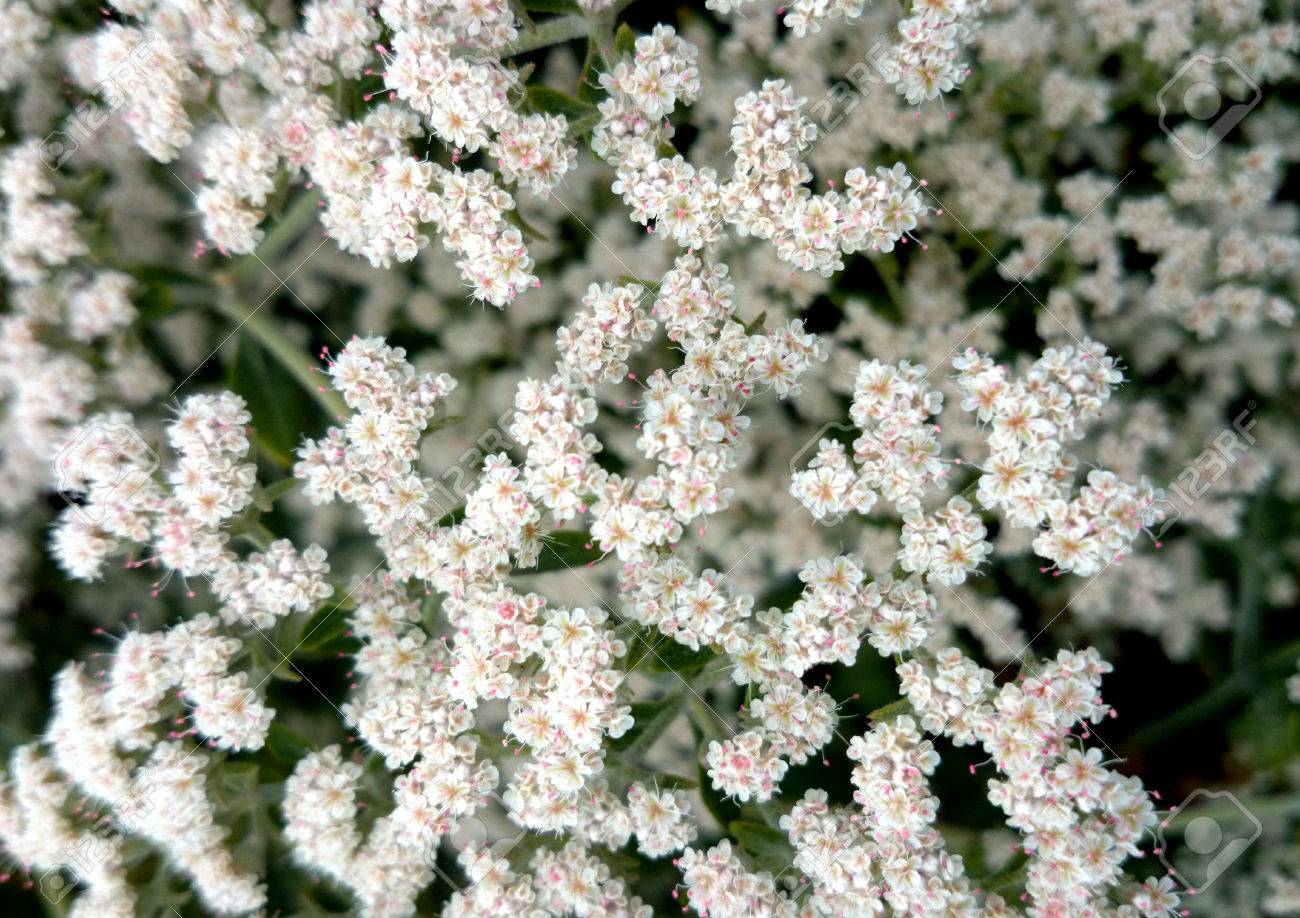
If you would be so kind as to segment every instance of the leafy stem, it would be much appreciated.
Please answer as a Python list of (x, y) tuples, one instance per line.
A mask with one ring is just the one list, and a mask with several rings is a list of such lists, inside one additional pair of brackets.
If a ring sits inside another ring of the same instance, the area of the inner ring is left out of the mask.
[(501, 56), (506, 57), (521, 54), (584, 37), (588, 35), (588, 23), (586, 18), (578, 13), (557, 17), (541, 22), (533, 29), (520, 34), (518, 38), (501, 51)]
[(297, 346), (282, 335), (278, 327), (256, 309), (251, 310), (236, 301), (232, 294), (218, 298), (216, 309), (236, 323), (236, 331), (247, 331), (299, 381), (321, 405), (333, 420), (348, 415), (347, 406), (339, 395), (326, 385), (314, 361)]

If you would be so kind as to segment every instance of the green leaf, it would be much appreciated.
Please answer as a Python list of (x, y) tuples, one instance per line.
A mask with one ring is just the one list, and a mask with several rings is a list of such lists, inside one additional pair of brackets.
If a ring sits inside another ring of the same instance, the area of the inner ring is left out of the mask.
[(306, 653), (316, 655), (331, 655), (348, 648), (348, 642), (353, 639), (346, 637), (351, 625), (349, 615), (339, 607), (341, 603), (332, 598), (312, 615), (304, 625), (297, 643), (297, 653)]
[(575, 530), (561, 530), (542, 536), (539, 556), (535, 566), (525, 569), (529, 573), (542, 573), (583, 567), (602, 558), (605, 554), (593, 541), (589, 533)]
[(637, 286), (643, 288), (652, 288), (656, 285), (640, 278), (630, 275), (620, 275), (617, 279), (617, 284), (621, 286)]
[(639, 782), (649, 788), (691, 790), (699, 788), (699, 782), (690, 778), (672, 773), (653, 771), (620, 760), (616, 757), (608, 757), (606, 761), (612, 773), (616, 776), (613, 780), (615, 784), (622, 782), (629, 785), (635, 782)]
[(622, 736), (608, 741), (608, 748), (619, 751), (632, 750), (637, 753), (650, 747), (680, 713), (681, 695), (648, 702), (639, 702), (631, 705), (631, 714), (634, 720), (633, 726)]
[(275, 720), (270, 725), (265, 746), (267, 752), (273, 757), (286, 764), (295, 765), (301, 759), (316, 749), (315, 745), (306, 737), (283, 724), (279, 720)]
[(232, 761), (227, 760), (216, 770), (214, 792), (222, 803), (236, 804), (242, 801), (246, 803), (248, 797), (253, 796), (259, 782), (259, 766), (256, 762)]
[(166, 286), (179, 285), (188, 285), (208, 287), (212, 283), (210, 278), (189, 272), (171, 265), (151, 263), (142, 263), (126, 267), (125, 271), (138, 281), (145, 284), (158, 283)]
[(274, 503), (280, 498), (296, 488), (301, 483), (298, 479), (291, 477), (286, 477), (267, 486), (263, 487), (259, 485), (254, 488), (254, 503), (258, 510), (269, 513), (273, 508)]
[(317, 411), (297, 379), (270, 357), (257, 341), (241, 334), (228, 376), (228, 388), (243, 398), (252, 417), (251, 423), (259, 443), (281, 462), (290, 462), (301, 440), (302, 431), (314, 428)]
[(570, 96), (548, 87), (535, 85), (527, 87), (527, 104), (532, 111), (545, 114), (563, 115), (569, 122), (573, 122), (600, 116), (598, 110), (594, 104)]
[(627, 23), (622, 23), (615, 34), (614, 43), (614, 55), (615, 59), (625, 56), (634, 56), (635, 50), (636, 34)]
[(599, 78), (601, 59), (597, 41), (589, 40), (577, 92), (579, 100), (595, 104), (605, 99), (607, 94), (599, 82)]
[(1022, 885), (1025, 879), (1028, 859), (1024, 854), (1016, 854), (1004, 869), (977, 880), (978, 886), (988, 893), (995, 893), (1008, 887), (1018, 887)]
[(876, 722), (891, 720), (896, 717), (912, 713), (911, 703), (906, 699), (900, 699), (896, 701), (871, 711), (869, 715), (869, 719)]
[(521, 4), (526, 11), (533, 12), (567, 13), (578, 12), (579, 8), (575, 0), (521, 0)]
[(453, 526), (464, 520), (466, 513), (466, 508), (463, 504), (448, 512), (436, 521), (435, 525), (439, 527)]
[(259, 794), (260, 769), (258, 763), (227, 760), (217, 771), (214, 785), (214, 798), (220, 804), (221, 814), (228, 821), (234, 859), (242, 868), (264, 874), (268, 843), (274, 830), (267, 814), (267, 807)]
[(784, 833), (761, 823), (739, 820), (733, 820), (727, 824), (728, 832), (737, 840), (742, 848), (755, 858), (760, 867), (777, 872), (792, 864), (795, 851)]
[(662, 789), (669, 789), (692, 790), (699, 787), (699, 782), (684, 776), (663, 772), (654, 772), (650, 782), (642, 783), (655, 784)]
[[(548, 237), (525, 220), (516, 208), (506, 211), (507, 222), (519, 229), (526, 240), (549, 241)], [(464, 416), (458, 416), (461, 421)]]
[(649, 669), (658, 672), (673, 672), (683, 676), (699, 672), (719, 657), (718, 653), (707, 647), (702, 647), (698, 650), (692, 650), (688, 647), (673, 640), (661, 642), (649, 659)]
[(600, 115), (597, 113), (584, 118), (575, 119), (568, 122), (567, 129), (567, 136), (571, 139), (576, 139), (585, 135), (593, 130), (600, 120)]
[[(426, 434), (436, 432), (463, 422), (465, 419), (465, 415), (445, 415), (447, 416), (437, 417), (426, 428)], [(512, 209), (511, 213), (515, 213)]]
[(153, 323), (169, 315), (177, 306), (177, 296), (172, 286), (166, 282), (155, 280), (141, 283), (132, 297), (142, 323)]

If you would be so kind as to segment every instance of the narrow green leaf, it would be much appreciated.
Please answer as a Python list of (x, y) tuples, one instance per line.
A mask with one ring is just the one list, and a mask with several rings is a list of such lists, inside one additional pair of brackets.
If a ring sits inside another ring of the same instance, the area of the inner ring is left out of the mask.
[(232, 804), (239, 803), (241, 799), (252, 795), (258, 785), (259, 777), (259, 766), (256, 762), (233, 761), (225, 761), (216, 772), (214, 784), (216, 793), (222, 801)]
[(631, 705), (634, 724), (627, 732), (620, 737), (608, 741), (609, 748), (619, 751), (629, 751), (636, 754), (650, 747), (680, 713), (681, 695), (653, 701), (635, 703)]
[(634, 56), (635, 50), (636, 34), (627, 23), (622, 23), (614, 35), (614, 57), (617, 58)]
[(435, 417), (426, 429), (426, 433), (433, 433), (463, 422), (465, 419), (465, 415), (448, 415), (440, 417)]
[(334, 654), (341, 650), (349, 649), (349, 639), (346, 635), (350, 628), (350, 618), (343, 608), (339, 608), (339, 600), (332, 597), (310, 617), (303, 627), (298, 643), (297, 653), (320, 655)]
[(283, 724), (279, 720), (275, 720), (270, 725), (265, 746), (266, 751), (273, 757), (285, 764), (296, 765), (299, 760), (315, 750), (315, 745), (306, 737)]
[(597, 43), (589, 39), (577, 93), (579, 100), (594, 104), (601, 102), (606, 98), (607, 94), (600, 84), (599, 79), (601, 59)]
[(783, 832), (761, 823), (742, 820), (733, 820), (727, 824), (728, 832), (737, 840), (742, 848), (755, 858), (760, 867), (775, 871), (780, 871), (793, 862), (794, 850), (787, 837)]
[(896, 717), (911, 713), (912, 709), (910, 702), (906, 699), (900, 699), (896, 701), (871, 711), (869, 715), (869, 719), (877, 722), (891, 720)]
[(672, 672), (682, 675), (696, 674), (719, 657), (718, 653), (708, 647), (702, 647), (698, 650), (692, 650), (688, 647), (675, 641), (663, 641), (656, 648), (649, 661), (649, 669), (658, 672)]
[(977, 885), (987, 893), (994, 893), (1009, 887), (1018, 887), (1023, 884), (1027, 872), (1028, 858), (1023, 854), (1017, 854), (1006, 867), (995, 873), (979, 879)]
[[(524, 219), (517, 208), (507, 211), (506, 216), (507, 222), (519, 229), (526, 240), (549, 241), (548, 237)], [(571, 131), (573, 122), (569, 126)], [(463, 421), (463, 416), (458, 417)]]
[(291, 459), (304, 431), (314, 427), (315, 408), (297, 380), (277, 362), (271, 359), (257, 341), (241, 335), (228, 376), (228, 388), (243, 398), (247, 404), (258, 441), (272, 454), (282, 461)]
[(542, 573), (573, 568), (580, 568), (599, 560), (604, 556), (604, 552), (594, 543), (590, 534), (584, 531), (568, 530), (560, 530), (543, 536), (539, 556), (535, 566), (521, 570), (531, 573)]
[(532, 111), (545, 114), (562, 115), (571, 122), (600, 115), (595, 105), (548, 87), (535, 85), (527, 87), (527, 104)]
[(255, 496), (254, 501), (258, 509), (268, 513), (276, 501), (296, 488), (301, 483), (298, 478), (287, 477), (264, 487), (258, 486), (255, 490)]
[(621, 286), (638, 286), (644, 288), (653, 287), (654, 285), (640, 278), (630, 275), (620, 275), (617, 279), (617, 283)]

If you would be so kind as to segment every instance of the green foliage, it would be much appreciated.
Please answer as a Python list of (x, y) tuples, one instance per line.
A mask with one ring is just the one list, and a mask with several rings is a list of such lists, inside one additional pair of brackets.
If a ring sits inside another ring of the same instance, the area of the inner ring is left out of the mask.
[(584, 531), (560, 530), (552, 532), (541, 537), (541, 546), (537, 563), (533, 566), (520, 571), (524, 573), (543, 573), (574, 568), (580, 569), (601, 560), (605, 553), (595, 545), (589, 533)]

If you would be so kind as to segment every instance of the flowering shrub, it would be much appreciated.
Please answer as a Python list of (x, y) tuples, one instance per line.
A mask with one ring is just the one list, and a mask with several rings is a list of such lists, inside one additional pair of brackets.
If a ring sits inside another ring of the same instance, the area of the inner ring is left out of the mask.
[(1255, 2), (912, 0), (900, 11), (855, 0), (717, 1), (678, 7), (613, 0), (116, 0), (102, 10), (59, 0), (0, 0), (0, 666), (14, 686), (1, 721), (0, 896), (15, 909), (88, 915), (313, 914), (844, 916), (1037, 916), (1300, 915), (1298, 638), (1294, 527), (1300, 484), (1294, 403), (1297, 254), (1294, 9)]

